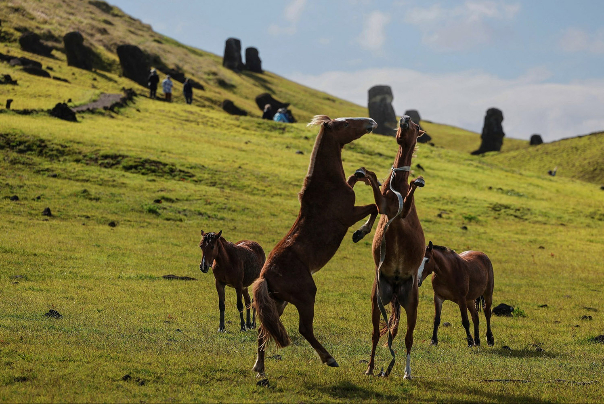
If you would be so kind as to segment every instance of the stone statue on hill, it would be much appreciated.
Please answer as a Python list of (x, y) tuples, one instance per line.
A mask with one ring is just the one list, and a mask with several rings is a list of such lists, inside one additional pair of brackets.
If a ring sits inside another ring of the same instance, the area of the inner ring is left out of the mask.
[(84, 44), (84, 38), (80, 32), (75, 31), (67, 33), (63, 38), (64, 46), (68, 65), (87, 70), (91, 70), (94, 66), (95, 59), (99, 59), (98, 55), (89, 47)]
[(261, 60), (259, 57), (259, 53), (257, 49), (253, 47), (248, 47), (245, 51), (245, 59), (246, 61), (245, 66), (247, 70), (258, 73), (263, 73), (261, 62)]
[(393, 96), (390, 86), (382, 85), (378, 85), (369, 89), (368, 94), (368, 104), (369, 116), (377, 122), (378, 126), (373, 132), (381, 134), (395, 137), (397, 125), (397, 120), (395, 112), (392, 105)]
[(123, 76), (132, 80), (143, 86), (147, 87), (147, 82), (150, 66), (149, 58), (138, 46), (126, 44), (117, 47), (117, 53), (119, 58)]
[(233, 38), (228, 38), (225, 44), (225, 48), (223, 60), (223, 66), (227, 68), (235, 71), (239, 71), (243, 70), (244, 66), (242, 62), (241, 51), (241, 43), (239, 39)]
[(543, 142), (542, 138), (540, 134), (533, 134), (530, 139), (530, 146), (543, 144)]
[(503, 115), (502, 111), (496, 108), (491, 108), (487, 110), (481, 137), (482, 141), (479, 149), (472, 152), (471, 155), (477, 155), (492, 151), (500, 151), (502, 146), (505, 134), (502, 127)]

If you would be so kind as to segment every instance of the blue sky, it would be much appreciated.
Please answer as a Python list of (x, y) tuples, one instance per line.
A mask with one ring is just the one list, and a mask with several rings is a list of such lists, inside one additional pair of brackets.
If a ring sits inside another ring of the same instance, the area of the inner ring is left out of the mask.
[(395, 111), (400, 115), (407, 109), (418, 109), (423, 118), (481, 131), (485, 110), (498, 106), (504, 113), (504, 129), (509, 137), (528, 139), (532, 133), (539, 133), (548, 141), (604, 129), (604, 1), (594, 0), (563, 1), (559, 0), (473, 0), (457, 1), (413, 0), (375, 1), (369, 0), (208, 1), (178, 0), (174, 1), (108, 0), (127, 13), (152, 25), (155, 30), (187, 44), (222, 55), (225, 40), (229, 37), (240, 38), (243, 47), (257, 46), (265, 69), (299, 82), (366, 106), (368, 88), (377, 84), (387, 84), (393, 87)]

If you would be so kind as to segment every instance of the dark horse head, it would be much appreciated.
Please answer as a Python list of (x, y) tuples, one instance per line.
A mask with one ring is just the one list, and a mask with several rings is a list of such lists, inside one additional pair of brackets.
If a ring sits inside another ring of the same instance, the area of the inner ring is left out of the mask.
[[(438, 250), (441, 254), (444, 252), (453, 252), (448, 248), (443, 246), (435, 245), (430, 240), (429, 243), (426, 247), (424, 259), (422, 266), (422, 271), (418, 273), (418, 285), (421, 286), (422, 282), (439, 267), (434, 257), (434, 250)], [(441, 259), (444, 256), (440, 255)]]
[(372, 118), (343, 118), (331, 119), (325, 115), (317, 115), (313, 117), (313, 120), (306, 126), (317, 125), (321, 125), (321, 129), (324, 133), (328, 134), (342, 146), (351, 142), (361, 137), (366, 134), (371, 132), (377, 127), (377, 123)]
[(404, 115), (399, 122), (399, 128), (396, 134), (396, 140), (398, 144), (406, 150), (410, 150), (413, 151), (418, 138), (426, 132), (420, 129), (419, 125), (412, 121), (408, 115)]
[(201, 229), (201, 235), (202, 237), (199, 246), (202, 251), (202, 259), (199, 268), (203, 273), (207, 273), (210, 268), (211, 268), (212, 264), (218, 255), (218, 248), (220, 237), (221, 239), (222, 230), (218, 233), (211, 232), (205, 233)]

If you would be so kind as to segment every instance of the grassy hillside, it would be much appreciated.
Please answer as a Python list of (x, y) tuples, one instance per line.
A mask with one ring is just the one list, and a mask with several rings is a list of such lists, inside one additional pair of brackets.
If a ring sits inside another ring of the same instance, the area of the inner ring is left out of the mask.
[[(85, 1), (51, 0), (41, 1), (19, 0), (1, 0), (0, 5), (3, 38), (12, 40), (4, 45), (0, 52), (21, 55), (17, 41), (22, 32), (28, 30), (39, 33), (48, 44), (58, 48), (52, 53), (56, 59), (31, 57), (42, 62), (44, 66), (51, 66), (57, 76), (70, 80), (80, 88), (71, 97), (66, 89), (55, 95), (64, 98), (39, 100), (46, 91), (42, 82), (34, 82), (31, 97), (16, 104), (13, 108), (50, 108), (59, 100), (71, 98), (74, 103), (80, 102), (95, 90), (118, 91), (125, 81), (118, 77), (120, 72), (119, 63), (115, 50), (119, 44), (134, 44), (169, 67), (180, 70), (205, 86), (205, 91), (195, 91), (195, 105), (218, 109), (224, 99), (229, 99), (252, 115), (257, 116), (262, 115), (254, 100), (257, 95), (269, 91), (279, 100), (291, 103), (294, 116), (302, 121), (307, 121), (318, 111), (330, 115), (341, 115), (342, 111), (353, 111), (355, 115), (366, 115), (366, 109), (286, 80), (268, 71), (262, 74), (248, 72), (238, 73), (222, 67), (222, 57), (183, 45), (152, 30), (150, 26), (101, 1)], [(105, 59), (110, 69), (91, 74), (78, 69), (65, 69), (65, 55), (61, 52), (63, 47), (62, 39), (65, 33), (78, 29), (85, 38), (85, 44), (91, 47)], [(181, 86), (176, 83), (175, 96), (182, 101)], [(146, 92), (144, 88), (128, 81), (128, 87), (134, 87), (139, 92)], [(107, 78), (104, 84), (99, 85), (100, 76)], [(0, 69), (5, 69), (7, 65), (0, 65)], [(263, 68), (270, 70), (270, 65)]]
[[(238, 332), (235, 292), (226, 290), (227, 334), (218, 333), (218, 303), (212, 275), (199, 272), (199, 231), (222, 231), (227, 240), (253, 239), (268, 252), (290, 227), (299, 211), (298, 196), (317, 132), (302, 122), (317, 112), (338, 116), (366, 115), (365, 109), (271, 75), (236, 74), (221, 68), (218, 57), (165, 41), (166, 53), (182, 51), (212, 63), (218, 75), (238, 85), (226, 91), (209, 78), (206, 93), (196, 92), (194, 105), (185, 105), (179, 92), (175, 104), (138, 97), (135, 104), (115, 112), (100, 111), (78, 115), (79, 123), (64, 122), (39, 112), (24, 116), (8, 110), (0, 116), (0, 402), (125, 402), (144, 401), (259, 402), (442, 401), (499, 402), (600, 402), (604, 380), (604, 346), (593, 339), (604, 332), (601, 298), (604, 271), (599, 258), (604, 247), (604, 193), (588, 182), (511, 167), (504, 158), (520, 151), (482, 157), (469, 156), (476, 134), (425, 122), (437, 146), (421, 145), (412, 164), (421, 163), (427, 186), (416, 193), (416, 203), (427, 240), (459, 250), (474, 249), (486, 252), (495, 265), (495, 304), (503, 302), (516, 306), (516, 316), (492, 319), (495, 347), (467, 348), (457, 306), (450, 302), (444, 304), (442, 320), (452, 325), (441, 329), (439, 347), (429, 346), (433, 311), (431, 283), (422, 285), (412, 361), (414, 380), (404, 382), (403, 337), (394, 341), (399, 359), (389, 379), (366, 377), (371, 327), (369, 297), (373, 275), (371, 236), (355, 245), (351, 241), (353, 226), (333, 260), (314, 276), (318, 288), (314, 326), (316, 335), (341, 365), (336, 369), (325, 367), (297, 331), (297, 312), (289, 306), (282, 317), (294, 343), (279, 352), (271, 345), (266, 362), (270, 388), (258, 387), (251, 368), (255, 358), (256, 332)], [(79, 105), (103, 92), (117, 92), (134, 84), (112, 72), (89, 72), (67, 67), (61, 52), (54, 51), (55, 59), (32, 56), (70, 83), (35, 77), (0, 62), (0, 72), (17, 78), (18, 86), (0, 85), (0, 99), (15, 98), (13, 108), (48, 108), (65, 99)], [(64, 28), (80, 19), (87, 30), (106, 17), (127, 38), (127, 24), (151, 36), (149, 28), (114, 9), (109, 15), (87, 2), (1, 2), (3, 30), (7, 32), (45, 16), (47, 29)], [(230, 117), (216, 106), (225, 94), (246, 109), (261, 90), (260, 77), (270, 85), (277, 98), (295, 102), (300, 123), (289, 125), (248, 117)], [(345, 148), (342, 154), (347, 175), (363, 165), (385, 178), (398, 148), (393, 138), (369, 134)], [(371, 203), (372, 197), (367, 187), (357, 186), (357, 204)], [(11, 41), (0, 45), (0, 52), (25, 56)], [(195, 281), (172, 281), (161, 278), (168, 274), (195, 277)], [(389, 361), (387, 348), (378, 349), (378, 368)], [(52, 308), (63, 315), (58, 319), (43, 316)], [(53, 216), (41, 215), (48, 206)], [(532, 153), (552, 144), (529, 149)]]
[(492, 155), (488, 157), (489, 161), (519, 170), (529, 170), (546, 176), (548, 171), (557, 167), (557, 175), (600, 184), (604, 184), (604, 132), (587, 135), (553, 142), (498, 155)]

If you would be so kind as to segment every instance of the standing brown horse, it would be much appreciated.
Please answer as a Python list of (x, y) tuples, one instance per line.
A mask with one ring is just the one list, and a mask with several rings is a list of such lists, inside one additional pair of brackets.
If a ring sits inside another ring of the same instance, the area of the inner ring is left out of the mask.
[(312, 275), (326, 265), (336, 252), (350, 226), (369, 215), (370, 219), (355, 233), (354, 240), (358, 241), (370, 231), (378, 212), (375, 204), (355, 206), (354, 185), (359, 179), (368, 184), (378, 183), (374, 173), (362, 169), (346, 180), (341, 155), (343, 146), (372, 131), (377, 125), (374, 120), (367, 118), (342, 118), (331, 120), (328, 116), (320, 115), (314, 117), (310, 125), (321, 125), (314, 146), (306, 178), (299, 196), (301, 207), (297, 219), (287, 234), (274, 248), (268, 258), (257, 281), (253, 285), (254, 299), (260, 322), (258, 341), (258, 356), (253, 369), (260, 375), (264, 375), (264, 363), (265, 343), (272, 338), (280, 348), (290, 344), (289, 338), (280, 318), (287, 303), (292, 303), (299, 312), (299, 331), (317, 352), (323, 363), (333, 367), (339, 366), (336, 361), (314, 336), (313, 327), (315, 295), (317, 290)]
[[(205, 233), (201, 230), (201, 240), (199, 245), (203, 253), (200, 269), (203, 273), (207, 273), (211, 265), (214, 274), (219, 300), (220, 322), (218, 332), (225, 332), (224, 318), (225, 304), (225, 286), (227, 285), (236, 289), (237, 297), (237, 308), (240, 314), (240, 320), (241, 332), (255, 327), (255, 308), (252, 320), (250, 316), (251, 303), (248, 288), (258, 277), (265, 260), (265, 254), (261, 246), (257, 242), (246, 240), (240, 241), (234, 244), (226, 241), (222, 236), (222, 230), (218, 233)], [(245, 299), (247, 322), (244, 323), (242, 295)]]
[[(372, 249), (376, 268), (376, 275), (373, 286), (371, 297), (373, 331), (371, 356), (366, 374), (373, 374), (376, 347), (380, 338), (380, 313), (385, 317), (384, 304), (391, 303), (392, 309), (390, 324), (396, 329), (400, 313), (400, 305), (405, 309), (407, 316), (407, 330), (405, 341), (407, 356), (404, 378), (411, 379), (410, 354), (413, 343), (413, 332), (416, 324), (418, 300), (418, 287), (417, 278), (418, 270), (423, 262), (425, 241), (423, 231), (414, 204), (414, 193), (417, 187), (423, 187), (425, 183), (422, 177), (418, 177), (409, 184), (408, 179), (412, 159), (418, 137), (424, 133), (407, 115), (401, 118), (396, 140), (399, 147), (389, 180), (385, 181), (381, 190), (375, 197), (381, 217), (374, 236)], [(393, 336), (388, 329), (388, 345), (393, 358), (384, 376), (389, 374), (394, 364), (394, 353), (391, 347)]]
[[(494, 286), (494, 277), (492, 264), (490, 260), (484, 253), (476, 251), (466, 251), (459, 254), (445, 247), (434, 245), (430, 241), (425, 254), (427, 260), (420, 278), (420, 284), (429, 274), (433, 272), (432, 281), (434, 296), (435, 314), (432, 341), (433, 346), (438, 344), (437, 332), (440, 322), (442, 305), (445, 300), (449, 300), (458, 304), (461, 312), (462, 322), (467, 335), (468, 346), (480, 345), (478, 312), (483, 305), (487, 326), (487, 342), (489, 346), (494, 345), (494, 340), (490, 325), (492, 298)], [(467, 310), (471, 313), (474, 326), (474, 340), (470, 334)]]

